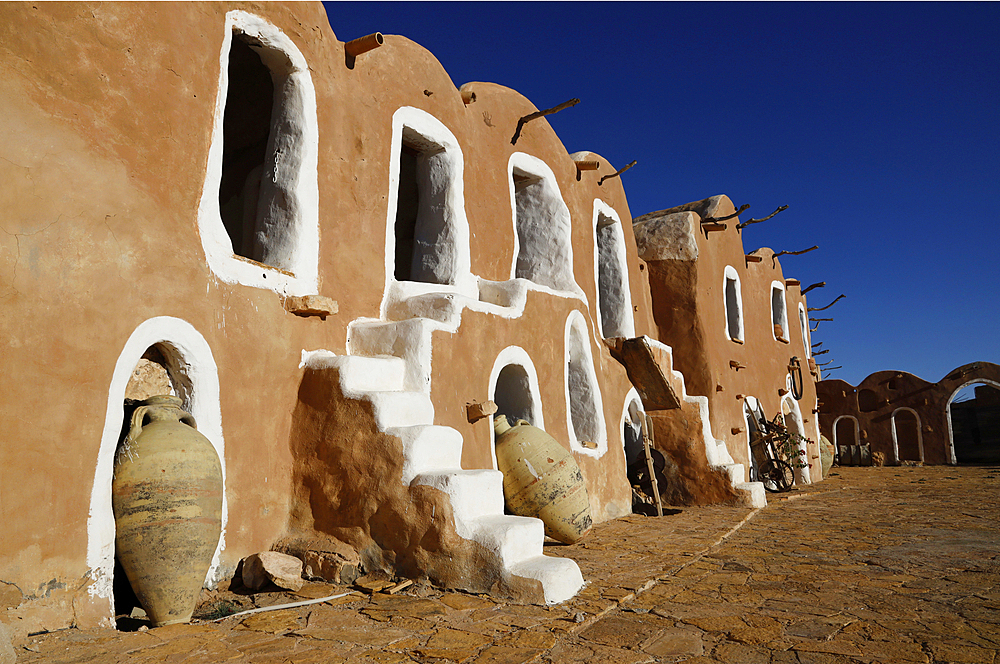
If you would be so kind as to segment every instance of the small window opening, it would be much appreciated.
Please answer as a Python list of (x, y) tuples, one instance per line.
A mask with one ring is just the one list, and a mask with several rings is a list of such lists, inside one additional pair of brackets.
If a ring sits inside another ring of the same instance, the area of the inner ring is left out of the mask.
[(787, 342), (789, 337), (785, 298), (785, 293), (783, 288), (776, 286), (772, 286), (771, 295), (771, 308), (773, 329), (774, 335), (777, 340)]
[(447, 191), (452, 177), (451, 166), (444, 148), (422, 136), (408, 127), (404, 127), (400, 153), (395, 230), (395, 253), (394, 276), (397, 281), (417, 281), (427, 283), (448, 284), (454, 281), (455, 262), (453, 233), (445, 217)]
[(858, 403), (858, 407), (861, 412), (871, 412), (876, 411), (879, 407), (878, 401), (875, 391), (868, 389), (863, 389), (858, 391), (857, 395)]
[(602, 334), (605, 338), (633, 336), (630, 323), (631, 301), (628, 289), (627, 272), (622, 260), (624, 240), (620, 224), (615, 219), (599, 212), (596, 231), (598, 256), (598, 284)]
[(806, 357), (808, 359), (812, 357), (810, 339), (808, 327), (808, 318), (804, 307), (800, 304), (798, 313), (801, 333)]
[(739, 291), (739, 280), (734, 276), (730, 276), (727, 274), (725, 282), (725, 300), (727, 323), (727, 330), (729, 338), (738, 341), (743, 341), (743, 325)]

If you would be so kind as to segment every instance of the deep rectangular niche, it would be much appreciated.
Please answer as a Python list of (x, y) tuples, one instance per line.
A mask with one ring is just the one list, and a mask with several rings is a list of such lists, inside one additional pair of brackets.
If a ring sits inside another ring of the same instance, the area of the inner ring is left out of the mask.
[(455, 268), (455, 250), (454, 229), (449, 225), (447, 197), (451, 181), (454, 177), (452, 160), (448, 158), (445, 149), (405, 126), (400, 149), (396, 217), (394, 225), (395, 246), (394, 265), (394, 278), (398, 281), (411, 281), (439, 284), (453, 284)]
[(228, 64), (228, 85), (223, 124), (223, 162), (219, 198), (221, 218), (232, 242), (234, 254), (260, 262), (266, 262), (262, 246), (254, 237), (260, 192), (260, 183), (267, 159), (269, 137), (271, 132), (274, 88), (270, 71), (251, 44), (251, 38), (234, 30)]

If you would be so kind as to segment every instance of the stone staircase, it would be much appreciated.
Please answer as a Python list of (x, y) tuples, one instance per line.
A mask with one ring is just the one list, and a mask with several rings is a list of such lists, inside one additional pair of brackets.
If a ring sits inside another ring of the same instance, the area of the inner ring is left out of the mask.
[(648, 343), (663, 350), (670, 359), (669, 373), (671, 386), (676, 394), (681, 395), (681, 400), (689, 408), (697, 408), (702, 427), (702, 438), (709, 465), (725, 473), (730, 479), (731, 484), (743, 498), (744, 502), (753, 507), (762, 507), (767, 504), (766, 493), (762, 483), (758, 482), (744, 482), (745, 468), (743, 464), (736, 463), (729, 452), (724, 441), (716, 439), (712, 433), (709, 412), (708, 398), (704, 396), (692, 396), (687, 394), (683, 374), (672, 367), (672, 348), (653, 339), (648, 339)]
[(404, 453), (403, 484), (431, 486), (449, 495), (457, 533), (493, 552), (505, 571), (516, 576), (534, 579), (541, 583), (546, 603), (557, 603), (572, 598), (585, 583), (575, 561), (543, 555), (544, 531), (540, 519), (504, 515), (503, 474), (495, 470), (466, 470), (461, 468), (463, 437), (456, 429), (434, 424), (434, 407), (429, 396), (431, 375), (431, 345), (434, 331), (456, 331), (463, 308), (498, 307), (453, 293), (423, 294), (407, 304), (390, 308), (389, 315), (397, 320), (357, 320), (348, 327), (348, 356), (338, 356), (323, 350), (304, 354), (303, 364), (313, 369), (338, 369), (341, 389), (346, 397), (371, 402), (378, 429), (401, 439)]

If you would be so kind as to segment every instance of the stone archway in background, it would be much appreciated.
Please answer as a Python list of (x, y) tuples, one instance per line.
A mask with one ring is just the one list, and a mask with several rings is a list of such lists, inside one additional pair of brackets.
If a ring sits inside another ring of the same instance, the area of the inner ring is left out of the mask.
[[(1000, 383), (987, 379), (973, 379), (964, 383), (953, 391), (946, 403), (950, 463), (1000, 463)], [(976, 387), (974, 399), (957, 399), (963, 391), (972, 386)]]

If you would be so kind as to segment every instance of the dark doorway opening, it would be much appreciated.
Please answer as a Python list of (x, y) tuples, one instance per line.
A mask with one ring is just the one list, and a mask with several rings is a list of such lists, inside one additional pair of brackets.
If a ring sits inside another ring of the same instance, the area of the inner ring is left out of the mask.
[(1000, 389), (991, 385), (979, 383), (968, 386), (959, 391), (949, 407), (951, 412), (952, 432), (956, 462), (968, 464), (1000, 464)]
[(920, 446), (920, 423), (917, 417), (913, 412), (906, 410), (899, 410), (893, 416), (893, 422), (895, 433), (899, 461), (923, 461)]

